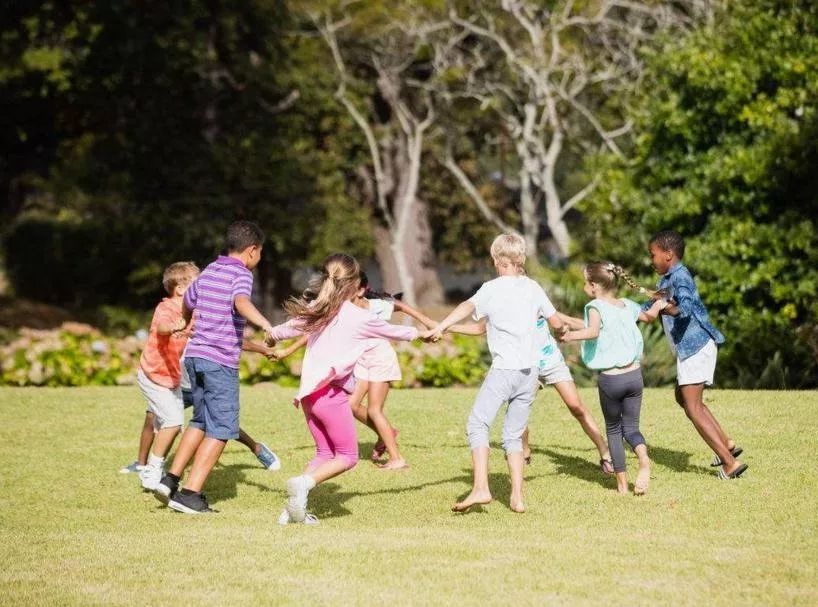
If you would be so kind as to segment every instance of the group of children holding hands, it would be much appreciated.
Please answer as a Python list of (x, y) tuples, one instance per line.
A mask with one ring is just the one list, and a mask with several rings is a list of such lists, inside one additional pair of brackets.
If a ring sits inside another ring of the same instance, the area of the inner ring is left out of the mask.
[[(573, 318), (557, 311), (540, 285), (524, 274), (525, 244), (517, 234), (502, 234), (493, 241), (490, 252), (498, 274), (438, 323), (397, 299), (372, 293), (357, 261), (347, 254), (332, 254), (323, 261), (322, 270), (302, 295), (284, 303), (289, 320), (273, 327), (251, 302), (253, 270), (261, 258), (264, 235), (255, 224), (241, 220), (227, 228), (226, 251), (200, 273), (193, 263), (175, 263), (165, 271), (164, 284), (169, 296), (157, 306), (138, 372), (138, 384), (148, 403), (138, 462), (122, 471), (139, 467), (142, 485), (173, 510), (193, 514), (212, 511), (202, 490), (228, 439), (241, 439), (269, 470), (281, 467), (277, 456), (240, 429), (238, 365), (242, 349), (279, 359), (306, 345), (295, 406), (302, 409), (316, 452), (301, 474), (287, 480), (287, 500), (277, 522), (315, 524), (318, 519), (307, 511), (308, 495), (315, 486), (354, 467), (358, 460), (356, 419), (372, 428), (380, 436), (371, 457), (376, 461), (389, 454), (382, 470), (398, 470), (409, 467), (397, 447), (397, 432), (382, 411), (391, 382), (402, 377), (391, 341), (438, 341), (446, 331), (486, 336), (492, 363), (465, 424), (473, 463), (473, 489), (451, 509), (460, 512), (492, 500), (488, 480), (490, 427), (502, 406), (507, 404), (501, 435), (511, 481), (510, 510), (524, 512), (523, 471), (530, 458), (528, 418), (537, 390), (552, 384), (599, 452), (601, 472), (615, 475), (618, 493), (630, 493), (623, 442), (634, 450), (639, 464), (632, 491), (638, 496), (647, 492), (651, 471), (646, 441), (639, 429), (643, 382), (640, 364), (644, 342), (636, 323), (660, 319), (677, 361), (676, 400), (713, 452), (720, 479), (739, 478), (748, 467), (737, 459), (742, 450), (724, 431), (702, 399), (704, 387), (713, 383), (717, 348), (725, 339), (711, 324), (689, 270), (683, 265), (684, 241), (675, 231), (659, 232), (648, 245), (654, 268), (661, 277), (656, 292), (638, 287), (620, 267), (604, 261), (586, 265), (584, 290), (590, 299), (581, 318)], [(582, 402), (554, 336), (563, 342), (581, 341), (582, 361), (598, 373), (598, 390), (607, 433), (607, 445), (587, 407)], [(183, 422), (184, 402), (192, 402), (193, 415), (183, 434), (171, 467), (164, 472), (164, 461)], [(650, 298), (644, 305), (616, 297), (619, 278)], [(248, 321), (266, 332), (265, 344), (243, 342), (244, 327)], [(388, 322), (394, 310), (402, 311), (426, 326), (425, 330)], [(285, 350), (273, 350), (276, 341), (297, 339)], [(193, 463), (183, 486), (180, 480), (189, 463)]]

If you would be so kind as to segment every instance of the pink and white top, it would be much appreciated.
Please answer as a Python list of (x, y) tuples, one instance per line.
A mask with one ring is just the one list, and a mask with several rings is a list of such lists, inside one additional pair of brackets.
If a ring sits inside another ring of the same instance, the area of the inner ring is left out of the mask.
[[(365, 352), (377, 346), (379, 339), (410, 341), (417, 338), (418, 330), (413, 327), (390, 324), (375, 317), (367, 310), (345, 301), (334, 319), (322, 330), (309, 336), (302, 367), (300, 387), (295, 399), (297, 402), (329, 384), (337, 385), (350, 392), (354, 386), (353, 370), (356, 362)], [(298, 319), (292, 319), (273, 328), (270, 336), (277, 340), (288, 339), (302, 335), (303, 331), (298, 326)]]

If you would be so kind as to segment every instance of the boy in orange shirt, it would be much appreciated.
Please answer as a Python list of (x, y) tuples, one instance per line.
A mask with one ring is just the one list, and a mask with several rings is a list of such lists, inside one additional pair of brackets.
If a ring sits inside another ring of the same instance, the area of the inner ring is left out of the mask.
[(145, 467), (138, 472), (144, 489), (153, 490), (161, 479), (165, 458), (184, 422), (183, 412), (184, 408), (181, 386), (181, 370), (180, 361), (189, 337), (189, 327), (182, 314), (183, 296), (189, 285), (199, 274), (199, 268), (191, 262), (177, 262), (167, 267), (163, 274), (163, 285), (168, 295), (156, 307), (151, 324), (148, 338), (142, 353), (137, 378), (138, 385), (148, 404), (146, 419), (152, 414), (155, 437)]

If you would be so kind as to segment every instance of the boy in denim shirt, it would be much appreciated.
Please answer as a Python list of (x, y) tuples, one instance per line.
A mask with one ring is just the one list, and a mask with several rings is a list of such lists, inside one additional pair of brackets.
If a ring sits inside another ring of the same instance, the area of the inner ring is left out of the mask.
[(711, 323), (692, 276), (682, 261), (685, 250), (684, 240), (677, 232), (663, 231), (654, 235), (649, 242), (649, 250), (653, 267), (661, 277), (657, 286), (658, 290), (664, 293), (668, 303), (661, 316), (664, 330), (673, 352), (677, 358), (677, 383), (675, 392), (676, 400), (683, 408), (699, 434), (716, 454), (712, 466), (721, 466), (719, 478), (730, 479), (739, 477), (748, 467), (736, 458), (743, 451), (726, 434), (702, 399), (705, 385), (712, 385), (717, 357), (717, 345), (724, 343), (724, 337)]

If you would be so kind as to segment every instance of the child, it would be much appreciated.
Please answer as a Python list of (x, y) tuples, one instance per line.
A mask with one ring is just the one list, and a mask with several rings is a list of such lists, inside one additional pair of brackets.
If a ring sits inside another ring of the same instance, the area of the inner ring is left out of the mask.
[(388, 324), (353, 303), (359, 292), (360, 269), (356, 259), (344, 254), (332, 254), (324, 260), (321, 285), (314, 300), (292, 299), (285, 304), (290, 320), (273, 328), (269, 337), (274, 340), (288, 339), (302, 334), (309, 336), (304, 357), (299, 390), (295, 399), (296, 406), (302, 405), (308, 428), (316, 444), (316, 455), (307, 465), (302, 475), (287, 480), (288, 501), (278, 523), (316, 523), (317, 519), (306, 511), (309, 491), (319, 483), (339, 475), (355, 466), (358, 460), (358, 448), (355, 422), (349, 404), (349, 394), (354, 388), (353, 370), (357, 361), (367, 351), (377, 346), (378, 339), (413, 340), (419, 336), (416, 328)]
[(653, 267), (660, 276), (657, 288), (667, 294), (668, 304), (662, 315), (662, 324), (672, 350), (677, 358), (677, 383), (674, 395), (699, 434), (715, 453), (712, 466), (721, 466), (718, 477), (722, 479), (739, 478), (749, 467), (736, 459), (743, 451), (728, 437), (703, 400), (704, 386), (713, 384), (717, 355), (717, 345), (724, 343), (724, 337), (711, 323), (692, 276), (682, 260), (685, 250), (685, 242), (679, 234), (673, 231), (663, 231), (654, 235), (649, 242), (649, 251)]
[[(184, 433), (170, 470), (162, 479), (155, 492), (156, 497), (173, 509), (188, 514), (212, 512), (201, 490), (210, 472), (218, 461), (227, 441), (239, 437), (239, 394), (238, 365), (245, 324), (247, 320), (269, 332), (271, 325), (250, 301), (253, 279), (252, 271), (261, 259), (264, 236), (259, 227), (249, 221), (236, 221), (228, 227), (226, 237), (226, 255), (221, 255), (204, 270), (188, 289), (184, 297), (184, 313), (189, 318), (196, 310), (197, 319), (186, 353), (185, 365), (192, 384), (193, 415)], [(184, 488), (177, 491), (181, 475), (191, 458), (194, 462)]]
[[(372, 428), (379, 438), (374, 447), (371, 457), (373, 461), (379, 460), (386, 452), (389, 456), (389, 461), (379, 466), (382, 470), (401, 470), (409, 467), (401, 454), (396, 440), (398, 432), (391, 424), (384, 413), (385, 402), (392, 381), (399, 381), (402, 376), (396, 353), (389, 342), (384, 339), (377, 341), (377, 345), (363, 354), (354, 367), (355, 389), (350, 398), (350, 405), (356, 419)], [(386, 321), (390, 319), (394, 310), (401, 311), (401, 302), (397, 299), (383, 297), (369, 290), (368, 277), (361, 271), (361, 281), (355, 304), (367, 310), (377, 318)], [(367, 396), (367, 406), (362, 405), (363, 396)]]
[[(606, 474), (613, 474), (614, 472), (609, 450), (592, 415), (581, 399), (570, 371), (549, 329), (551, 320), (540, 316), (537, 320), (535, 329), (538, 343), (538, 375), (541, 386), (553, 385), (559, 396), (598, 450), (600, 458), (599, 463), (601, 471)], [(485, 319), (479, 323), (470, 323), (450, 327), (449, 331), (473, 335), (482, 335), (486, 333)], [(531, 451), (529, 441), (529, 430), (527, 427), (522, 436), (523, 453), (525, 464), (531, 464)]]
[[(162, 477), (165, 458), (183, 423), (183, 402), (180, 384), (181, 377), (180, 358), (188, 339), (188, 322), (182, 317), (183, 297), (189, 285), (196, 277), (199, 271), (195, 264), (188, 262), (176, 262), (167, 267), (163, 274), (163, 285), (168, 295), (156, 307), (150, 327), (148, 338), (141, 355), (137, 383), (148, 405), (145, 425), (152, 420), (155, 437), (144, 467), (139, 471), (142, 488), (154, 491)], [(140, 446), (144, 441), (144, 426)]]
[(511, 481), (510, 507), (514, 512), (525, 512), (522, 493), (523, 473), (522, 435), (527, 425), (530, 408), (538, 390), (537, 371), (537, 344), (532, 328), (540, 316), (548, 318), (554, 328), (560, 330), (562, 325), (553, 306), (543, 290), (537, 283), (524, 275), (525, 245), (523, 238), (516, 234), (503, 234), (495, 238), (491, 246), (491, 254), (498, 277), (483, 284), (474, 296), (459, 305), (433, 330), (426, 333), (435, 341), (450, 327), (470, 314), (477, 320), (487, 317), (487, 339), (492, 358), (492, 365), (478, 393), (467, 423), (467, 428), (473, 463), (473, 488), (467, 497), (453, 506), (452, 510), (462, 512), (477, 504), (488, 504), (492, 499), (488, 483), (489, 429), (503, 402), (508, 402), (503, 431), (503, 446), (506, 453)]
[(584, 267), (584, 292), (593, 299), (585, 306), (585, 320), (561, 316), (572, 330), (563, 333), (561, 339), (565, 342), (582, 340), (582, 358), (587, 367), (599, 372), (598, 383), (599, 398), (606, 424), (607, 435), (619, 494), (625, 494), (629, 491), (623, 439), (631, 446), (639, 459), (639, 469), (634, 486), (634, 495), (646, 494), (650, 477), (650, 463), (644, 438), (639, 429), (639, 420), (644, 383), (640, 364), (643, 348), (643, 337), (636, 325), (636, 320), (649, 321), (657, 317), (665, 302), (657, 300), (648, 312), (641, 311), (638, 304), (628, 299), (616, 299), (617, 278), (624, 273), (621, 268), (608, 262), (595, 262)]

